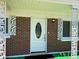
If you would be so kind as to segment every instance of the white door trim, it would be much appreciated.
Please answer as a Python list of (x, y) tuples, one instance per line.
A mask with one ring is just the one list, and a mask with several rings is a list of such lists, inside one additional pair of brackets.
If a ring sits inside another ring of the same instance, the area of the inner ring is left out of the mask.
[[(45, 22), (45, 41), (46, 39), (45, 44), (45, 52), (47, 52), (47, 19), (45, 18), (33, 17), (31, 17), (31, 20), (35, 19), (46, 19)], [(30, 22), (30, 54), (31, 52), (31, 21)]]

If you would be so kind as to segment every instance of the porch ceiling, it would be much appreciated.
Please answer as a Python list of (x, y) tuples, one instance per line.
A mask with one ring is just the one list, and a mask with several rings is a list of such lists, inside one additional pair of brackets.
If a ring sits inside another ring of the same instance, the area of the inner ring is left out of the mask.
[[(41, 0), (6, 0), (6, 5), (7, 5), (7, 15), (14, 15), (14, 16), (55, 17), (55, 18), (61, 18), (65, 20), (70, 20), (71, 19), (71, 12), (72, 12), (72, 8), (70, 4), (67, 5), (67, 4), (60, 4), (60, 3), (50, 3), (50, 2), (45, 2), (44, 0), (42, 1)], [(53, 1), (57, 1), (57, 0), (53, 0)], [(59, 1), (59, 0), (58, 1)]]
[(63, 4), (72, 5), (74, 2), (75, 1), (77, 0), (38, 0), (41, 1), (54, 3), (59, 3)]

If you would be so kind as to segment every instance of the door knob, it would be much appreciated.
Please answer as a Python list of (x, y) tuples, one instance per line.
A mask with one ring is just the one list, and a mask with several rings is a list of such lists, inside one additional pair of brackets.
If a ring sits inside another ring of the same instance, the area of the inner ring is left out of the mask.
[(50, 34), (50, 32), (47, 33)]

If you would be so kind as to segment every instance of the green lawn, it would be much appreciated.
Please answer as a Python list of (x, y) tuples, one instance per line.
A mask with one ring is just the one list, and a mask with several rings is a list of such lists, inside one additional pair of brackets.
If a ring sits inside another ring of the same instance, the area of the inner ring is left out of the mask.
[(14, 58), (6, 58), (9, 59), (26, 59), (23, 57), (16, 57)]
[[(69, 56), (66, 56), (62, 57), (55, 57), (55, 59), (71, 59), (71, 57)], [(79, 56), (77, 56), (77, 59), (79, 59)]]

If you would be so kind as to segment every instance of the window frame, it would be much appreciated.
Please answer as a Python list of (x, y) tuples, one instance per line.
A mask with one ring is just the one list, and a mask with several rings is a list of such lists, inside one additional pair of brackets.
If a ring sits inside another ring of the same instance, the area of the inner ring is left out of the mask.
[[(10, 27), (14, 24), (11, 24), (11, 21), (12, 19), (15, 20), (14, 26), (15, 24), (15, 31), (16, 29), (16, 17), (14, 16), (7, 16), (5, 19), (8, 19), (8, 25), (6, 25), (6, 20), (5, 21), (5, 32), (4, 37), (6, 38), (10, 38), (11, 35), (15, 35), (14, 36), (16, 35), (16, 30), (14, 34), (11, 30), (12, 28)], [(8, 28), (7, 30), (9, 31), (6, 33), (6, 28)], [(6, 26), (7, 26), (8, 27), (6, 27)]]
[[(63, 34), (63, 22), (68, 20), (61, 20), (63, 21), (59, 20), (58, 23), (59, 23), (58, 26), (58, 32), (60, 31), (60, 33), (58, 33), (58, 38), (58, 40), (65, 41), (71, 41), (72, 37), (71, 36), (71, 27), (70, 30), (70, 37), (64, 37)], [(71, 20), (70, 22), (70, 27), (71, 25)], [(62, 26), (59, 26), (60, 25)], [(79, 28), (79, 25), (78, 26)], [(59, 30), (59, 29), (60, 29), (61, 30)], [(79, 38), (79, 37), (78, 36), (78, 38)]]

